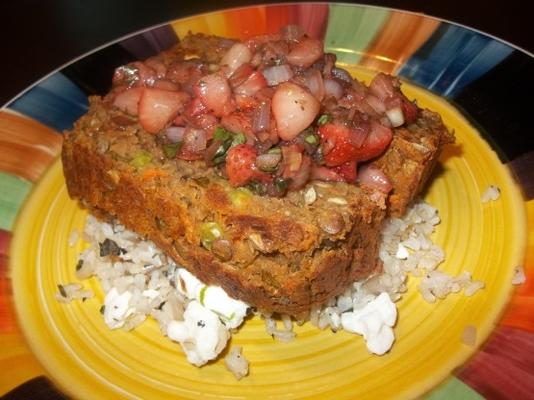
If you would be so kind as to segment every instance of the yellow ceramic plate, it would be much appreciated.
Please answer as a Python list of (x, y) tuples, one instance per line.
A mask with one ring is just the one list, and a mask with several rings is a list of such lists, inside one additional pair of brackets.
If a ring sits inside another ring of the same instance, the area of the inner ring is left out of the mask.
[[(298, 339), (290, 343), (275, 342), (266, 334), (261, 319), (251, 317), (232, 339), (232, 345), (243, 345), (245, 357), (250, 361), (250, 376), (237, 382), (219, 360), (199, 369), (188, 364), (179, 346), (161, 335), (155, 321), (150, 320), (132, 332), (108, 330), (99, 311), (104, 295), (94, 279), (82, 283), (96, 293), (96, 298), (64, 305), (53, 300), (58, 285), (76, 281), (75, 267), (81, 243), (72, 248), (67, 245), (71, 230), (82, 230), (86, 214), (68, 197), (59, 160), (54, 163), (31, 195), (18, 219), (11, 248), (12, 281), (18, 317), (32, 350), (61, 389), (73, 396), (87, 398), (242, 398), (347, 398), (372, 399), (417, 397), (432, 388), (466, 360), (493, 330), (511, 294), (511, 282), (515, 267), (522, 262), (526, 230), (523, 200), (508, 171), (487, 144), (466, 120), (446, 102), (421, 89), (405, 85), (404, 89), (409, 97), (418, 99), (420, 105), (440, 112), (446, 125), (456, 133), (457, 142), (443, 153), (440, 166), (424, 198), (438, 208), (443, 221), (433, 239), (446, 250), (447, 259), (440, 269), (454, 275), (469, 270), (475, 279), (485, 281), (486, 289), (469, 298), (457, 293), (434, 304), (425, 303), (416, 290), (417, 278), (410, 278), (409, 290), (399, 303), (399, 319), (395, 331), (397, 339), (391, 352), (382, 357), (369, 355), (361, 337), (343, 332), (320, 331), (308, 324), (297, 328)], [(502, 194), (498, 201), (483, 204), (479, 198), (489, 185), (499, 186)], [(471, 347), (461, 343), (462, 333), (469, 324), (477, 328), (477, 346)], [(369, 73), (363, 70), (352, 70), (361, 79), (369, 79)]]

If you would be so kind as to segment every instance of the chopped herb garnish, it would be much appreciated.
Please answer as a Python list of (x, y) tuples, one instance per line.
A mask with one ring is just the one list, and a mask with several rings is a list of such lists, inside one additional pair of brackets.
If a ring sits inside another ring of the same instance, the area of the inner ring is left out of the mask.
[(205, 327), (206, 324), (205, 323), (203, 320), (200, 320), (197, 322), (197, 326), (201, 327), (201, 328)]
[(319, 143), (319, 138), (316, 134), (312, 133), (312, 134), (307, 135), (304, 140), (308, 143), (314, 146), (317, 146)]
[(331, 120), (331, 116), (328, 114), (323, 114), (318, 118), (317, 123), (317, 125), (321, 126), (327, 123)]
[(270, 149), (266, 152), (269, 154), (281, 154), (282, 152), (281, 148), (279, 147), (274, 147)]
[(159, 305), (156, 309), (161, 311), (163, 306), (165, 305), (166, 301), (163, 301), (163, 302), (159, 304)]
[(100, 313), (103, 314), (105, 313), (105, 305), (102, 305), (99, 310)]
[(58, 284), (57, 286), (59, 291), (61, 295), (61, 296), (66, 298), (67, 296), (67, 294), (64, 288), (61, 284)]
[(167, 144), (163, 147), (163, 151), (166, 157), (170, 159), (175, 158), (182, 145), (182, 142), (178, 142), (176, 143)]
[(213, 156), (213, 160), (214, 160), (221, 157), (225, 158), (227, 151), (230, 147), (232, 142), (230, 139), (223, 141), (217, 139), (217, 141), (221, 143), (220, 144), (215, 153)]
[(83, 260), (81, 259), (79, 259), (76, 265), (76, 271), (78, 271), (82, 268), (83, 264)]

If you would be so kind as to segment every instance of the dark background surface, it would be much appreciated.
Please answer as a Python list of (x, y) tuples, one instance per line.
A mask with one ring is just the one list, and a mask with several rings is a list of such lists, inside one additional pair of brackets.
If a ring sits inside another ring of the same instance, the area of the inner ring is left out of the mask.
[[(81, 55), (131, 32), (178, 18), (223, 8), (269, 3), (269, 1), (254, 1), (232, 0), (222, 1), (204, 0), (56, 0), (1, 0), (0, 5), (2, 40), (0, 71), (0, 106), (6, 103), (28, 86), (50, 72)], [(441, 18), (472, 27), (512, 43), (534, 53), (534, 32), (532, 18), (525, 0), (490, 1), (470, 0), (376, 0), (353, 2), (407, 10)]]

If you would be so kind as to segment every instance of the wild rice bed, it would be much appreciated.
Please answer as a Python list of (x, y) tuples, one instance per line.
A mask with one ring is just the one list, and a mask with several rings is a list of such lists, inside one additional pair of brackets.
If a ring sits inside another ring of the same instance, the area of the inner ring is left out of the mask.
[[(107, 325), (112, 329), (133, 330), (150, 316), (158, 322), (162, 334), (180, 343), (190, 363), (200, 366), (217, 357), (225, 347), (232, 331), (238, 328), (250, 309), (245, 303), (230, 298), (218, 287), (207, 287), (161, 252), (153, 242), (145, 240), (118, 224), (112, 225), (98, 221), (92, 216), (88, 216), (82, 238), (90, 245), (81, 253), (75, 276), (82, 281), (96, 275), (107, 297), (101, 310)], [(403, 219), (391, 218), (383, 227), (381, 248), (379, 255), (384, 265), (383, 274), (364, 281), (356, 282), (341, 295), (321, 307), (313, 308), (308, 321), (321, 329), (344, 330), (363, 335), (370, 353), (383, 354), (390, 349), (394, 341), (393, 329), (397, 316), (396, 303), (407, 289), (406, 284), (408, 275), (423, 276), (417, 288), (428, 303), (462, 290), (465, 295), (470, 296), (483, 287), (483, 282), (472, 280), (468, 272), (452, 277), (436, 269), (446, 259), (443, 250), (432, 242), (430, 237), (440, 220), (437, 210), (423, 201), (419, 201), (408, 210)], [(287, 316), (274, 317), (261, 315), (265, 322), (267, 333), (282, 341), (294, 340), (293, 320)], [(57, 300), (64, 302), (92, 297), (93, 293), (84, 289), (80, 283), (58, 285)], [(225, 359), (226, 366), (239, 379), (248, 374), (248, 363), (241, 353), (241, 348), (234, 348)], [(70, 246), (75, 244), (78, 235), (74, 232), (69, 241)]]

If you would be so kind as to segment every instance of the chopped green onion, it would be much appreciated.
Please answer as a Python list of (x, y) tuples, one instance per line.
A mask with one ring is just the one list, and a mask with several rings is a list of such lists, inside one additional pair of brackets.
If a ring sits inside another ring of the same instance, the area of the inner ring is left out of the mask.
[(130, 162), (131, 165), (137, 169), (143, 168), (144, 166), (152, 161), (152, 156), (149, 152), (142, 150), (134, 156), (134, 157)]
[(246, 136), (242, 133), (235, 133), (232, 140), (231, 147), (241, 144), (247, 143), (246, 142)]
[(167, 144), (163, 147), (163, 151), (166, 157), (170, 159), (174, 158), (180, 149), (182, 145), (182, 142), (179, 142), (175, 143)]
[(327, 123), (331, 120), (331, 116), (328, 114), (323, 114), (318, 118), (317, 123), (317, 125), (321, 126)]
[(215, 222), (202, 223), (200, 231), (200, 236), (201, 242), (204, 247), (209, 250), (211, 249), (211, 244), (217, 239), (221, 238), (223, 235), (223, 231), (219, 224)]
[(217, 127), (214, 133), (213, 138), (217, 140), (223, 141), (223, 142), (229, 139), (233, 136), (233, 132), (229, 131), (222, 127)]
[(213, 157), (213, 159), (215, 159), (221, 157), (225, 157), (227, 152), (231, 145), (231, 141), (230, 140), (226, 140), (222, 142), (216, 151)]
[(105, 305), (102, 305), (99, 310), (100, 313), (103, 314), (105, 313)]
[(319, 141), (319, 137), (315, 134), (313, 133), (308, 135), (307, 135), (304, 140), (308, 143), (314, 146), (318, 145)]
[(208, 287), (207, 286), (203, 286), (200, 291), (199, 296), (199, 300), (201, 305), (204, 306), (204, 304), (205, 294)]
[(81, 259), (79, 259), (76, 265), (76, 271), (78, 271), (82, 268), (83, 264), (84, 261)]

